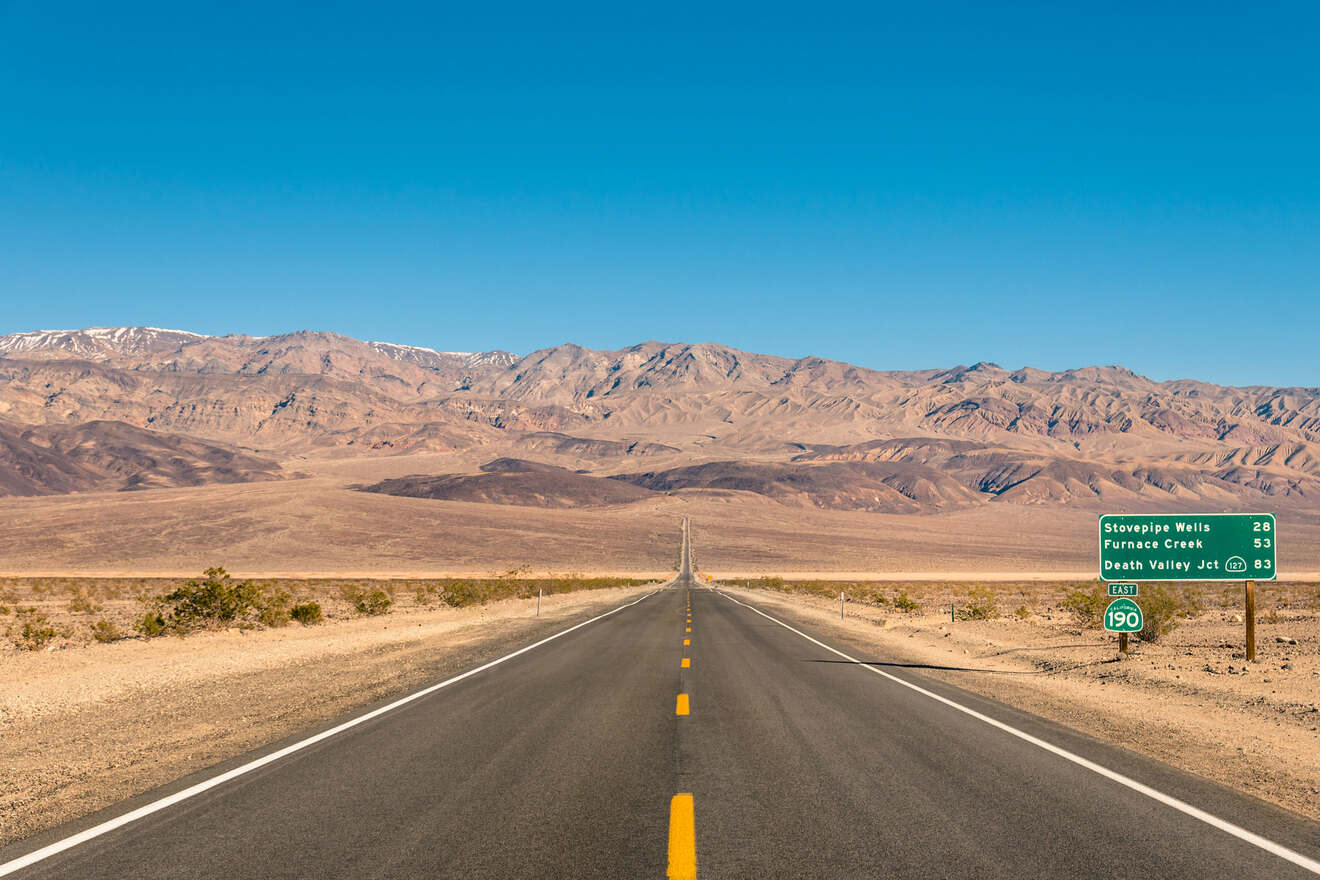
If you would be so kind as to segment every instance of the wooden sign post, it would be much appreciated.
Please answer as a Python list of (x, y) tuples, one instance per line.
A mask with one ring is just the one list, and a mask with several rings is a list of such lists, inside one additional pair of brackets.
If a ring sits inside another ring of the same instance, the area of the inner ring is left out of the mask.
[(1255, 614), (1255, 582), (1249, 579), (1245, 584), (1245, 623), (1246, 637), (1245, 656), (1247, 661), (1252, 662), (1256, 661)]

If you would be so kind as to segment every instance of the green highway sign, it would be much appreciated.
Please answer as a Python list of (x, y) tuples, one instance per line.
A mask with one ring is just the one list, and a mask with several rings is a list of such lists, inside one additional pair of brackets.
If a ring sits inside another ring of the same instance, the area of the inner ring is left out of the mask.
[(1106, 630), (1122, 633), (1139, 632), (1143, 626), (1143, 617), (1141, 609), (1136, 602), (1129, 598), (1119, 598), (1111, 602), (1104, 615), (1104, 626)]
[(1135, 583), (1108, 583), (1108, 595), (1111, 597), (1136, 597), (1138, 594), (1138, 585)]
[(1274, 514), (1172, 514), (1168, 515), (1101, 515), (1099, 519), (1099, 575), (1103, 581), (1162, 581), (1271, 580), (1276, 578), (1277, 529)]

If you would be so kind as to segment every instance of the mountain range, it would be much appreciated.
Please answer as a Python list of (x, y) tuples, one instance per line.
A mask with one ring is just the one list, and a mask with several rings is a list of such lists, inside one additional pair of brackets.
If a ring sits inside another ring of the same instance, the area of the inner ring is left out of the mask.
[[(1056, 372), (983, 363), (946, 369), (878, 371), (816, 357), (788, 358), (739, 351), (723, 345), (647, 342), (612, 352), (565, 344), (519, 356), (505, 351), (449, 352), (305, 331), (266, 337), (216, 336), (142, 327), (18, 333), (0, 337), (0, 494), (27, 495), (293, 478), (307, 459), (453, 455), (453, 471), (396, 478), (360, 488), (390, 494), (546, 506), (627, 504), (660, 493), (753, 493), (790, 506), (916, 513), (998, 503), (1082, 506), (1110, 510), (1198, 508), (1216, 510), (1313, 506), (1320, 497), (1320, 388), (1224, 387), (1192, 380), (1156, 382), (1118, 366), (1095, 366)], [(482, 471), (472, 461), (504, 462)]]

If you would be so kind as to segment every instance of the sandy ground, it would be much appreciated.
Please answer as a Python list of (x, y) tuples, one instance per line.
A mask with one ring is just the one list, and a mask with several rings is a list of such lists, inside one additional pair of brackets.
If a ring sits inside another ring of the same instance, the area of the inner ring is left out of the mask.
[(5, 653), (0, 671), (0, 845), (23, 838), (363, 706), (479, 664), (507, 652), (510, 645), (528, 643), (654, 589), (638, 587), (546, 596), (540, 617), (535, 617), (535, 600), (508, 600), (470, 608), (419, 610), (304, 627), (195, 633), (184, 638), (131, 639), (107, 644), (64, 644), (63, 649)]
[[(0, 500), (0, 574), (191, 575), (217, 563), (242, 576), (313, 576), (432, 577), (504, 571), (530, 564), (538, 571), (626, 574), (671, 571), (680, 517), (691, 517), (697, 562), (703, 570), (744, 574), (869, 573), (872, 577), (997, 572), (1005, 576), (1089, 576), (1095, 567), (1097, 533), (1095, 511), (995, 504), (968, 510), (926, 515), (892, 515), (799, 508), (746, 492), (686, 492), (621, 507), (561, 510), (393, 497), (349, 490), (348, 474), (278, 482)], [(1320, 570), (1320, 516), (1291, 513), (1279, 515), (1281, 577), (1299, 578)]]
[(727, 587), (728, 592), (769, 612), (791, 615), (821, 631), (870, 650), (859, 659), (916, 665), (922, 673), (1021, 708), (1320, 820), (1320, 601), (1320, 587), (1304, 584), (1298, 597), (1277, 597), (1259, 620), (1257, 663), (1243, 661), (1243, 624), (1231, 607), (1216, 607), (1185, 623), (1154, 645), (1134, 641), (1130, 657), (1119, 660), (1114, 635), (1080, 628), (1030, 586), (1004, 599), (1008, 608), (1032, 601), (1029, 617), (950, 622), (947, 591), (927, 603), (926, 613), (905, 614), (889, 608), (847, 604), (845, 620), (840, 621), (838, 599)]

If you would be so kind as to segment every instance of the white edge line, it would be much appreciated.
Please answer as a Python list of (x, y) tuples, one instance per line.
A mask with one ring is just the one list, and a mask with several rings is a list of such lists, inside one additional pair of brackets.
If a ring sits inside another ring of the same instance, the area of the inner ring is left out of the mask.
[(588, 625), (632, 606), (659, 592), (655, 590), (646, 595), (482, 665), (403, 697), (395, 701), (276, 751), (92, 827), (0, 865), (0, 876), (5, 876), (188, 799), (343, 732), (502, 663)]
[(1320, 875), (1320, 862), (1281, 845), (1124, 775), (979, 712), (850, 656), (753, 607), (719, 590), (719, 594), (777, 624), (820, 647), (865, 669), (1060, 757), (1240, 839), (1315, 874)]

